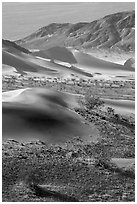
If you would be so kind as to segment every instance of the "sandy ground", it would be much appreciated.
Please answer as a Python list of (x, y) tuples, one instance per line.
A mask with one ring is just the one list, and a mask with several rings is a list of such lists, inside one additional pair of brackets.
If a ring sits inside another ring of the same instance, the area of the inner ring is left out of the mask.
[[(57, 90), (68, 90), (74, 94), (67, 94), (60, 92), (49, 90), (49, 87), (53, 87), (52, 83), (46, 88), (28, 88), (30, 81), (28, 81), (27, 87), (21, 90), (10, 91), (3, 93), (3, 154), (3, 201), (7, 202), (11, 201), (16, 202), (28, 201), (33, 202), (79, 201), (84, 202), (122, 202), (135, 200), (135, 193), (134, 180), (135, 176), (134, 163), (135, 152), (134, 151), (135, 137), (134, 133), (135, 129), (134, 118), (130, 117), (124, 118), (123, 112), (135, 112), (134, 101), (126, 100), (122, 101), (124, 97), (134, 99), (134, 85), (131, 83), (125, 83), (123, 88), (117, 89), (101, 89), (99, 85), (93, 83), (86, 89), (84, 84), (80, 86), (72, 84), (72, 86), (65, 84), (54, 84)], [(16, 67), (18, 71), (32, 71), (37, 76), (40, 67), (41, 70), (46, 69), (46, 75), (49, 69), (53, 69), (58, 66), (59, 71), (70, 69), (68, 65), (57, 62), (42, 61), (33, 57), (29, 57), (23, 54), (19, 56), (14, 53), (4, 53), (4, 60), (11, 66)], [(103, 74), (109, 71), (109, 75), (116, 74), (116, 70), (124, 72), (128, 76), (130, 71), (134, 74), (133, 70), (124, 71), (124, 66), (102, 61), (84, 54), (77, 52), (75, 56), (84, 72), (90, 69)], [(81, 101), (82, 107), (77, 105), (72, 99), (77, 91), (80, 95), (89, 93), (90, 95), (97, 94), (102, 97), (104, 94), (106, 105), (111, 107), (123, 115), (110, 114), (109, 112), (105, 112), (100, 108), (91, 109)], [(6, 90), (14, 87), (13, 80), (11, 80), (10, 87), (7, 82)], [(109, 99), (111, 94), (114, 99)], [(74, 67), (73, 71), (79, 70)], [(115, 99), (121, 96), (120, 100)], [(46, 68), (42, 67), (46, 63)]]
[[(3, 130), (7, 130), (7, 124), (9, 129), (8, 136), (14, 133), (11, 141), (6, 138), (7, 131), (2, 135), (5, 137), (3, 143), (3, 160), (2, 164), (3, 172), (2, 171), (3, 179), (3, 202), (65, 202), (69, 201), (92, 202), (134, 202), (135, 198), (135, 192), (134, 179), (135, 175), (134, 164), (134, 158), (135, 154), (134, 149), (134, 120), (129, 119), (125, 121), (120, 117), (115, 119), (115, 115), (108, 114), (100, 109), (88, 109), (83, 105), (83, 110), (79, 107), (72, 113), (68, 108), (66, 103), (72, 103), (72, 108), (77, 106), (71, 99), (75, 94), (60, 93), (49, 91), (49, 87), (46, 93), (42, 91), (43, 89), (34, 88), (35, 91), (26, 92), (33, 89), (27, 89), (11, 91), (3, 93), (4, 113), (7, 117), (3, 116), (3, 126)], [(39, 118), (44, 115), (49, 118), (56, 117), (56, 119), (61, 121), (61, 127), (53, 119), (48, 123), (40, 121)], [(70, 129), (73, 137), (75, 131), (85, 137), (78, 138), (70, 137)], [(93, 133), (92, 140), (87, 140), (86, 133)], [(34, 108), (37, 110), (36, 119), (31, 119), (32, 113), (34, 113)], [(74, 119), (73, 124), (70, 125), (70, 121), (67, 120), (68, 116)], [(78, 118), (78, 125), (74, 122), (76, 114)], [(62, 126), (62, 113), (63, 115), (63, 121), (66, 125)], [(26, 130), (28, 134), (27, 138), (23, 136), (27, 134), (23, 131)], [(51, 134), (45, 134), (48, 128)], [(52, 142), (48, 140), (48, 136), (53, 139)], [(64, 141), (64, 136), (68, 139), (73, 139)], [(50, 144), (54, 141), (56, 141), (53, 146)], [(83, 142), (84, 138), (89, 144)], [(41, 130), (44, 135), (44, 137), (41, 136)], [(69, 138), (67, 135), (69, 129)], [(84, 90), (83, 86), (80, 90)], [(42, 115), (39, 111), (42, 110)], [(29, 142), (26, 141), (29, 137)]]
[(113, 108), (116, 113), (123, 115), (130, 114), (128, 115), (132, 114), (135, 114), (135, 101), (131, 100), (125, 100), (115, 99), (111, 99), (101, 98), (105, 103), (105, 108), (108, 107), (109, 107)]

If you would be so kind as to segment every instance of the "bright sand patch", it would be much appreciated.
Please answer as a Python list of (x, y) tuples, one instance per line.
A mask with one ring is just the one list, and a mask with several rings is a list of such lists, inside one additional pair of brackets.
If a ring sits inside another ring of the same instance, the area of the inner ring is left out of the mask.
[(105, 102), (105, 106), (108, 107), (108, 106), (114, 109), (116, 113), (125, 114), (135, 114), (135, 101), (129, 100), (113, 99), (100, 98)]

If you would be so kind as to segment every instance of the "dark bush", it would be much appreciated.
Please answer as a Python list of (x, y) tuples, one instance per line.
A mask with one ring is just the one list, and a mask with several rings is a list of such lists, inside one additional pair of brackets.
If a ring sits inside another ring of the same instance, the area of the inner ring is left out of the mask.
[(98, 98), (100, 97), (92, 96), (85, 96), (85, 104), (88, 109), (92, 109), (96, 107), (100, 106), (105, 103)]

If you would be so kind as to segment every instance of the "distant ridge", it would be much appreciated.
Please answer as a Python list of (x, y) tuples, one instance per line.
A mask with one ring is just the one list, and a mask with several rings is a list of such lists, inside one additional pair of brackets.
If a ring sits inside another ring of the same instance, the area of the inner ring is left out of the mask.
[(126, 51), (135, 51), (135, 11), (122, 12), (108, 15), (103, 18), (94, 21), (90, 23), (82, 22), (74, 24), (66, 23), (63, 24), (53, 23), (47, 26), (40, 28), (39, 30), (24, 38), (16, 41), (17, 44), (22, 46), (28, 49), (48, 49), (52, 47), (58, 46), (73, 47), (79, 49), (83, 48), (84, 49), (98, 48), (102, 49), (106, 49)]

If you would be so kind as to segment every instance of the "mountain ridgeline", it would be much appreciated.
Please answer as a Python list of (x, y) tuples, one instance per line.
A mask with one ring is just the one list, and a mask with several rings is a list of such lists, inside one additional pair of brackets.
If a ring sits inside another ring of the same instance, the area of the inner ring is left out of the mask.
[(71, 47), (79, 49), (85, 49), (87, 50), (93, 48), (105, 49), (109, 49), (119, 51), (124, 51), (128, 52), (131, 51), (135, 52), (135, 11), (130, 11), (128, 12), (122, 12), (108, 15), (103, 18), (94, 21), (89, 23), (85, 22), (80, 22), (75, 24), (67, 23), (60, 24), (58, 23), (53, 23), (47, 26), (41, 28), (37, 31), (26, 37), (22, 39), (15, 41), (17, 44), (27, 49), (48, 49), (52, 47), (59, 46)]

